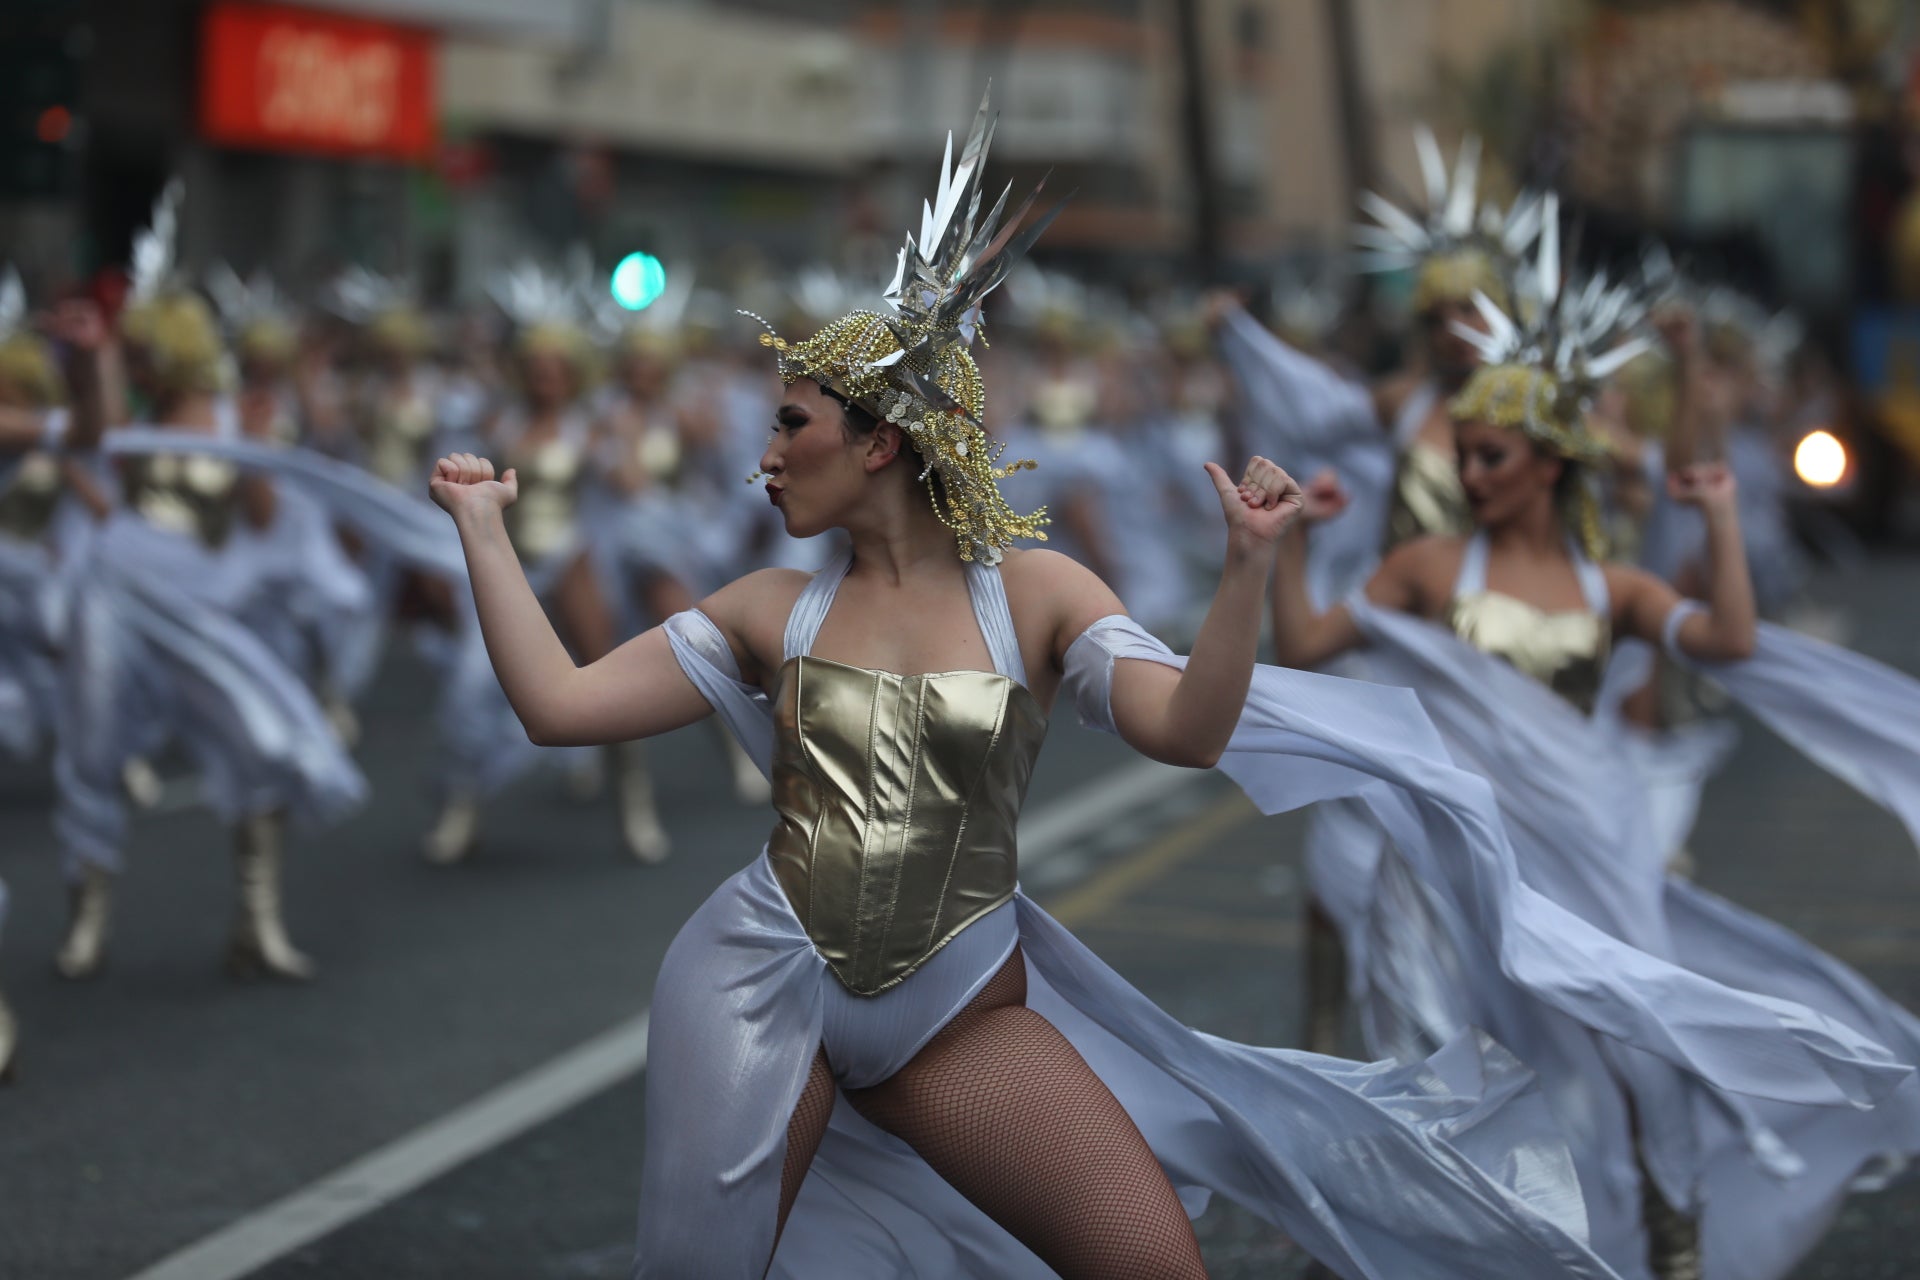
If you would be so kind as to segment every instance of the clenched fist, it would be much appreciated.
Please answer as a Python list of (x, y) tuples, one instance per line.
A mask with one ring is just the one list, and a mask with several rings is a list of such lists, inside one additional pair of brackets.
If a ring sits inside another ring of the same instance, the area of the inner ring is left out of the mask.
[(1732, 514), (1737, 508), (1737, 485), (1731, 469), (1725, 463), (1701, 463), (1682, 468), (1668, 475), (1668, 489), (1670, 496), (1678, 503), (1697, 507), (1710, 516)]
[(434, 502), (456, 518), (490, 509), (502, 511), (517, 499), (518, 488), (516, 471), (509, 469), (496, 481), (493, 465), (489, 460), (469, 453), (456, 453), (441, 457), (436, 463), (429, 485), (430, 494)]
[(1303, 509), (1303, 496), (1299, 485), (1283, 469), (1263, 457), (1252, 458), (1238, 484), (1222, 468), (1211, 462), (1205, 465), (1215, 484), (1228, 528), (1229, 546), (1241, 551), (1270, 550)]

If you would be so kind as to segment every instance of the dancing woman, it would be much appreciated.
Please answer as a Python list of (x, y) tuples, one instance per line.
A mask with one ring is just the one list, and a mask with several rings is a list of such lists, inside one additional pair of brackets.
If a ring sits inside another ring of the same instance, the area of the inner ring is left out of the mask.
[[(266, 528), (274, 519), (276, 493), (271, 481), (195, 451), (154, 451), (125, 458), (118, 498), (86, 543), (66, 612), (62, 741), (56, 764), (56, 831), (74, 900), (70, 924), (55, 964), (67, 978), (90, 977), (105, 959), (112, 879), (120, 868), (127, 826), (120, 781), (127, 763), (175, 743), (195, 759), (207, 802), (233, 830), (239, 906), (227, 958), (235, 972), (305, 980), (315, 967), (289, 940), (282, 916), (281, 876), (284, 830), (289, 818), (334, 821), (363, 800), (366, 784), (305, 684), (243, 620), (270, 583), (270, 564), (237, 530)], [(135, 242), (135, 287), (120, 323), (132, 389), (162, 436), (213, 441), (238, 434), (226, 393), (227, 352), (211, 309), (173, 275), (174, 184), (156, 206), (154, 226)]]
[[(66, 519), (65, 491), (90, 481), (57, 451), (66, 446), (88, 447), (97, 433), (105, 373), (100, 355), (105, 325), (91, 304), (66, 303), (38, 333), (28, 322), (25, 290), (18, 274), (10, 268), (0, 280), (0, 750), (29, 758), (57, 744), (60, 736), (59, 605), (71, 542), (84, 519)], [(0, 989), (0, 1085), (13, 1080), (19, 1043), (19, 1024)], [(74, 431), (68, 406), (70, 386), (86, 425)], [(7, 883), (0, 879), (0, 929), (4, 928), (9, 907)], [(64, 344), (73, 358), (64, 371), (49, 335)]]
[[(1212, 466), (1232, 549), (1191, 666), (1113, 660), (1101, 637), (1130, 632), (1110, 589), (1062, 556), (1006, 548), (1041, 528), (999, 499), (994, 450), (978, 426), (985, 392), (967, 349), (983, 298), (1035, 234), (975, 221), (988, 122), (984, 111), (890, 293), (893, 313), (854, 312), (804, 343), (775, 345), (787, 391), (763, 458), (770, 496), (793, 535), (845, 529), (851, 550), (818, 576), (772, 569), (749, 575), (586, 668), (574, 665), (527, 584), (502, 516), (519, 494), (519, 476), (467, 454), (441, 460), (431, 490), (461, 529), (486, 642), (508, 697), (536, 742), (610, 742), (668, 731), (718, 710), (771, 766), (779, 819), (765, 854), (714, 894), (673, 944), (656, 987), (638, 1276), (781, 1274), (1199, 1277), (1204, 1270), (1177, 1183), (1235, 1194), (1350, 1275), (1602, 1275), (1578, 1241), (1577, 1214), (1552, 1176), (1520, 1193), (1484, 1171), (1467, 1155), (1522, 1140), (1560, 1166), (1516, 1110), (1465, 1102), (1435, 1064), (1406, 1075), (1215, 1042), (1172, 1024), (1015, 891), (1014, 823), (1055, 695), (1076, 678), (1082, 704), (1155, 759), (1205, 767), (1225, 751), (1247, 697), (1274, 541), (1298, 509), (1298, 490), (1277, 466), (1256, 458), (1238, 484)], [(1466, 1041), (1455, 1048), (1505, 1083), (1498, 1050)], [(1442, 1111), (1455, 1119), (1458, 1147), (1440, 1134)]]
[[(1317, 531), (1307, 572), (1312, 599), (1323, 605), (1339, 601), (1362, 584), (1385, 551), (1416, 537), (1465, 532), (1472, 524), (1454, 461), (1454, 427), (1447, 405), (1479, 367), (1480, 354), (1468, 337), (1485, 324), (1473, 301), (1476, 292), (1504, 301), (1519, 257), (1540, 233), (1543, 203), (1537, 195), (1523, 195), (1503, 212), (1479, 204), (1480, 141), (1469, 134), (1449, 171), (1430, 129), (1415, 130), (1416, 151), (1425, 186), (1425, 209), (1403, 209), (1371, 192), (1362, 201), (1369, 219), (1353, 230), (1364, 269), (1412, 271), (1415, 333), (1406, 367), (1371, 385), (1362, 384), (1261, 327), (1230, 295), (1216, 295), (1207, 305), (1219, 352), (1237, 387), (1237, 426), (1255, 447), (1284, 458), (1304, 477), (1330, 467), (1340, 475), (1351, 501), (1346, 517)], [(1350, 977), (1338, 921), (1367, 890), (1378, 829), (1354, 802), (1318, 807), (1310, 817), (1306, 841), (1307, 900), (1305, 986), (1306, 1046), (1320, 1052), (1338, 1053)], [(1338, 674), (1364, 674), (1358, 662), (1348, 661)]]
[[(1347, 1277), (1609, 1275), (1590, 1253), (1568, 1158), (1505, 1051), (1467, 1032), (1422, 1063), (1394, 1068), (1235, 1045), (1184, 1029), (1129, 988), (1017, 890), (1014, 825), (1054, 696), (1158, 760), (1227, 769), (1270, 812), (1334, 795), (1366, 794), (1430, 876), (1471, 882), (1484, 946), (1525, 985), (1609, 1027), (1643, 1027), (1668, 1058), (1764, 1096), (1865, 1104), (1912, 1076), (1876, 1045), (1799, 1007), (1724, 994), (1734, 1015), (1669, 1025), (1661, 1001), (1711, 986), (1617, 943), (1515, 887), (1512, 863), (1477, 780), (1448, 764), (1410, 695), (1254, 665), (1264, 583), (1299, 491), (1275, 465), (1255, 459), (1238, 484), (1211, 466), (1231, 551), (1189, 664), (1126, 619), (1105, 584), (1059, 556), (1007, 548), (1042, 529), (1000, 499), (995, 449), (979, 428), (985, 390), (969, 351), (982, 300), (1037, 233), (978, 205), (989, 122), (985, 109), (903, 256), (886, 313), (855, 312), (798, 345), (768, 334), (787, 388), (762, 465), (790, 533), (847, 532), (851, 549), (821, 574), (752, 573), (585, 668), (572, 662), (527, 584), (504, 523), (520, 478), (469, 454), (441, 460), (431, 490), (461, 530), (488, 652), (529, 737), (551, 743), (607, 742), (668, 731), (718, 712), (772, 773), (778, 821), (764, 853), (712, 895), (671, 946), (655, 987), (647, 1093), (648, 1138), (636, 1276), (1200, 1276), (1203, 1267), (1186, 1217), (1214, 1190), (1254, 1209)], [(1583, 977), (1572, 984), (1546, 962), (1556, 953)]]
[[(589, 664), (613, 649), (615, 621), (602, 584), (604, 547), (596, 547), (583, 508), (597, 471), (593, 420), (585, 400), (595, 354), (583, 323), (578, 284), (527, 263), (505, 274), (494, 286), (496, 300), (517, 326), (511, 345), (516, 393), (498, 408), (486, 431), (491, 444), (526, 481), (525, 498), (506, 519), (536, 595), (555, 617), (575, 655)], [(453, 864), (467, 857), (477, 841), (482, 796), (509, 782), (539, 760), (512, 725), (512, 711), (502, 699), (477, 630), (468, 627), (455, 646), (439, 715), (448, 758), (442, 809), (423, 846), (430, 862)], [(616, 789), (624, 847), (638, 862), (658, 863), (671, 846), (657, 815), (652, 782), (638, 743), (616, 747)]]
[[(1920, 1024), (1837, 962), (1790, 935), (1664, 873), (1673, 835), (1660, 830), (1617, 711), (1630, 681), (1608, 677), (1613, 646), (1630, 638), (1733, 672), (1755, 654), (1758, 635), (1731, 474), (1721, 465), (1693, 465), (1672, 478), (1672, 497), (1703, 512), (1711, 574), (1705, 606), (1693, 605), (1649, 572), (1602, 561), (1600, 512), (1590, 472), (1608, 453), (1584, 419), (1596, 383), (1642, 347), (1637, 339), (1601, 351), (1633, 309), (1624, 295), (1601, 287), (1561, 294), (1551, 221), (1542, 244), (1541, 314), (1519, 325), (1483, 299), (1491, 335), (1479, 339), (1489, 362), (1451, 403), (1462, 485), (1478, 528), (1468, 537), (1430, 537), (1403, 544), (1386, 558), (1359, 598), (1321, 613), (1307, 600), (1304, 538), (1285, 539), (1273, 597), (1279, 660), (1306, 667), (1365, 644), (1374, 678), (1419, 690), (1457, 761), (1491, 781), (1528, 886), (1613, 937), (1737, 990), (1786, 995), (1889, 1047), (1900, 1063), (1920, 1063)], [(1762, 1280), (1781, 1275), (1814, 1243), (1854, 1180), (1880, 1162), (1920, 1150), (1920, 1096), (1910, 1078), (1864, 1122), (1848, 1112), (1732, 1095), (1655, 1060), (1637, 1036), (1587, 1036), (1499, 974), (1476, 966), (1445, 904), (1403, 875), (1390, 851), (1374, 876), (1374, 899), (1340, 922), (1363, 971), (1363, 1018), (1375, 1051), (1415, 1057), (1467, 1024), (1486, 1028), (1534, 1070), (1573, 1147), (1596, 1251), (1624, 1276), (1697, 1277)], [(1336, 513), (1343, 496), (1329, 477), (1308, 486), (1309, 517)], [(1681, 1022), (1710, 1015), (1722, 998), (1701, 991), (1701, 1004), (1668, 1009)]]

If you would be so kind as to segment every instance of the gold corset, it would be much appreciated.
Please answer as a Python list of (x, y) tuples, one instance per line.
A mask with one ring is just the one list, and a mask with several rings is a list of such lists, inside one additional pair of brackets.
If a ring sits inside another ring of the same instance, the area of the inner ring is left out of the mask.
[(369, 419), (372, 425), (368, 442), (367, 466), (372, 473), (391, 484), (410, 491), (427, 475), (429, 460), (427, 456), (435, 426), (432, 408), (425, 397), (415, 392), (379, 401)]
[(1396, 470), (1388, 529), (1388, 548), (1424, 535), (1461, 535), (1471, 531), (1472, 523), (1455, 461), (1441, 451), (1415, 443), (1403, 451)]
[(982, 670), (903, 676), (799, 656), (783, 666), (774, 712), (773, 802), (780, 818), (769, 842), (769, 858), (789, 903), (829, 968), (857, 995), (873, 995), (899, 983), (970, 923), (1013, 896), (1017, 871), (1015, 826), (1046, 729), (1046, 717), (1027, 689), (1005, 676)]
[(505, 514), (510, 537), (522, 560), (537, 561), (560, 550), (573, 537), (579, 485), (583, 477), (585, 459), (581, 447), (564, 437), (512, 451), (506, 463), (518, 471), (519, 497)]
[(25, 541), (37, 541), (47, 530), (62, 492), (63, 480), (58, 460), (50, 453), (35, 451), (26, 455), (9, 481), (0, 487), (0, 533)]
[(232, 530), (237, 502), (238, 468), (223, 459), (190, 454), (157, 454), (131, 460), (125, 477), (129, 504), (155, 526), (192, 536), (213, 549), (223, 544)]
[(1520, 599), (1497, 592), (1484, 590), (1455, 597), (1448, 608), (1447, 623), (1466, 643), (1507, 663), (1550, 688), (1584, 712), (1592, 712), (1610, 652), (1610, 619), (1588, 609), (1546, 612)]

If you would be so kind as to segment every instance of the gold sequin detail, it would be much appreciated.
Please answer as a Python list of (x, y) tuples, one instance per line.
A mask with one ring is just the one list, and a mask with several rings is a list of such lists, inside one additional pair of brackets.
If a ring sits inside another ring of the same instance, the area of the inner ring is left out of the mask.
[[(1031, 458), (1002, 463), (1006, 445), (993, 443), (980, 425), (985, 409), (985, 383), (969, 351), (959, 341), (932, 346), (933, 356), (914, 365), (912, 354), (883, 364), (903, 351), (894, 323), (874, 311), (854, 311), (801, 343), (790, 343), (770, 330), (759, 341), (777, 354), (782, 381), (813, 380), (878, 419), (904, 429), (926, 467), (921, 474), (940, 520), (955, 534), (961, 559), (996, 563), (1016, 539), (1045, 541), (1046, 508), (1022, 516), (1006, 504), (997, 483), (1014, 472), (1037, 467)], [(952, 407), (935, 407), (905, 384), (900, 366), (930, 381), (954, 403)]]
[(1588, 556), (1598, 561), (1607, 557), (1607, 540), (1601, 500), (1595, 486), (1592, 468), (1609, 456), (1605, 443), (1587, 429), (1580, 397), (1546, 369), (1526, 364), (1502, 364), (1480, 367), (1448, 405), (1450, 416), (1457, 422), (1477, 421), (1522, 432), (1531, 440), (1581, 469), (1568, 491), (1562, 516)]

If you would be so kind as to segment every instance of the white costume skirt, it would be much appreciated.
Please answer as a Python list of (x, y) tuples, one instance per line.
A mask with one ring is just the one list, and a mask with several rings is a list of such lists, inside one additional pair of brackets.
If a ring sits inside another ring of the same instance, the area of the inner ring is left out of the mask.
[(126, 820), (119, 789), (120, 770), (127, 760), (176, 742), (196, 761), (206, 803), (225, 821), (283, 809), (298, 821), (331, 824), (364, 802), (367, 784), (306, 687), (230, 609), (248, 596), (247, 564), (121, 512), (102, 526), (74, 580), (64, 628), (62, 735), (56, 758), (56, 833), (69, 876), (85, 864), (117, 869)]
[[(788, 1123), (821, 1048), (843, 1087), (871, 1085), (896, 1072), (990, 980), (1018, 942), (1028, 971), (1028, 1004), (1062, 1031), (1127, 1109), (1194, 1214), (1217, 1191), (1261, 1214), (1343, 1275), (1388, 1280), (1411, 1276), (1514, 1280), (1610, 1274), (1584, 1248), (1585, 1219), (1567, 1157), (1525, 1071), (1489, 1040), (1469, 1034), (1420, 1065), (1358, 1064), (1303, 1053), (1243, 1046), (1186, 1029), (1139, 994), (1023, 895), (969, 927), (903, 983), (874, 999), (846, 993), (814, 949), (762, 856), (721, 886), (683, 928), (666, 956), (654, 994), (646, 1091), (647, 1138), (635, 1277), (759, 1277), (773, 1244)], [(771, 1275), (788, 1278), (1048, 1277), (1051, 1270), (935, 1174), (907, 1145), (867, 1123), (842, 1098), (780, 1242)]]

